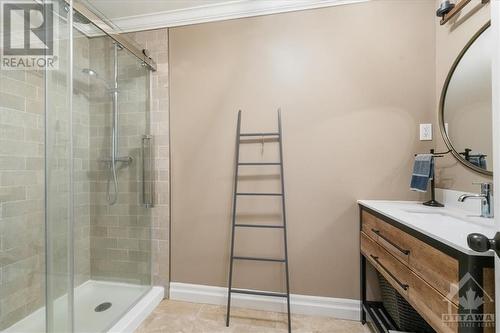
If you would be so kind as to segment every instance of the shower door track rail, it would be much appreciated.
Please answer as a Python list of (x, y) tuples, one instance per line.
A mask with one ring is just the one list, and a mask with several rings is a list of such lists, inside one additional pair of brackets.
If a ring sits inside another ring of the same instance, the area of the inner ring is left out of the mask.
[[(107, 19), (89, 8), (84, 4), (78, 1), (73, 1), (72, 6), (74, 10), (78, 12), (90, 21), (116, 42), (126, 49), (145, 64), (153, 71), (157, 71), (157, 66), (155, 61), (149, 57), (144, 54), (143, 50), (139, 49), (131, 39), (117, 32), (112, 23)], [(66, 4), (70, 5), (70, 0), (65, 0)]]

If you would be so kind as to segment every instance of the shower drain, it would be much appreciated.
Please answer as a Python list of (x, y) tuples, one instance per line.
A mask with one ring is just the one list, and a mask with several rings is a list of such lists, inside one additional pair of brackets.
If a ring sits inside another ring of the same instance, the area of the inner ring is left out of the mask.
[(104, 302), (95, 307), (94, 311), (97, 312), (102, 312), (108, 310), (112, 305), (112, 303), (108, 302)]

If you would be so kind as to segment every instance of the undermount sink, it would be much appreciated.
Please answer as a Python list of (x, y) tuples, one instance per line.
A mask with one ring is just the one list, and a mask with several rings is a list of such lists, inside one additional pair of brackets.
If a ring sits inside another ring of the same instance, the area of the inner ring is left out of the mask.
[(476, 222), (471, 220), (469, 217), (465, 216), (455, 216), (447, 212), (441, 211), (426, 211), (410, 210), (406, 210), (406, 212), (417, 218), (424, 218), (428, 219), (431, 215), (432, 217), (435, 222), (439, 223), (439, 221), (443, 219), (449, 221), (457, 222), (476, 223)]
[(409, 214), (415, 217), (420, 218), (425, 218), (427, 219), (432, 216), (433, 220), (438, 223), (441, 220), (466, 223), (485, 224), (487, 225), (491, 223), (489, 223), (488, 219), (482, 218), (478, 215), (467, 214), (464, 212), (460, 212), (443, 208), (424, 208), (420, 209), (409, 209), (404, 211)]

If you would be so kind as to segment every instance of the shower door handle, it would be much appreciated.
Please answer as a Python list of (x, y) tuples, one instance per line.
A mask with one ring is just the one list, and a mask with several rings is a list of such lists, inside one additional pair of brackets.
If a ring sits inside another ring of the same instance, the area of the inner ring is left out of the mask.
[(143, 166), (142, 170), (143, 190), (143, 207), (150, 208), (154, 207), (154, 168), (153, 149), (152, 145), (153, 137), (152, 135), (143, 135), (141, 144), (142, 152)]

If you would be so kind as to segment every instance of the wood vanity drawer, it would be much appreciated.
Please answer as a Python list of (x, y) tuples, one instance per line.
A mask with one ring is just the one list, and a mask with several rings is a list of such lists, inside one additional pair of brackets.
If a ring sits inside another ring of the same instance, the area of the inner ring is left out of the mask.
[[(410, 257), (410, 267), (414, 273), (421, 277), (425, 281), (444, 295), (448, 297), (452, 290), (458, 290), (459, 276), (459, 261), (451, 257), (437, 249), (413, 237), (408, 235), (408, 246), (411, 252)], [(455, 295), (449, 299), (458, 305), (458, 293), (452, 293)]]
[(411, 273), (408, 267), (407, 267), (382, 248), (363, 232), (361, 234), (361, 251), (365, 256), (390, 283), (403, 295), (408, 295), (408, 292)]
[[(412, 271), (445, 296), (449, 294), (452, 289), (458, 287), (459, 276), (458, 261), (437, 249), (425, 243), (368, 212), (364, 210), (362, 212), (362, 230), (382, 247), (403, 263), (409, 267)], [(449, 299), (458, 305), (458, 295), (455, 295)]]
[(407, 245), (407, 234), (403, 232), (399, 229), (394, 227), (373, 215), (365, 211), (362, 211), (362, 227), (364, 232), (393, 255), (405, 263), (409, 265), (409, 257), (411, 252)]
[(408, 301), (431, 326), (439, 333), (454, 333), (458, 332), (457, 324), (452, 322), (448, 323), (443, 321), (443, 316), (450, 317), (456, 316), (458, 313), (458, 306), (448, 300), (439, 292), (421, 278), (412, 272), (411, 272), (408, 291)]
[(448, 300), (439, 292), (414, 273), (405, 265), (393, 256), (381, 246), (363, 232), (361, 234), (361, 252), (367, 259), (387, 280), (422, 316), (438, 333), (457, 333), (457, 328), (452, 325), (443, 324), (443, 314), (457, 315), (458, 311), (457, 306)]

